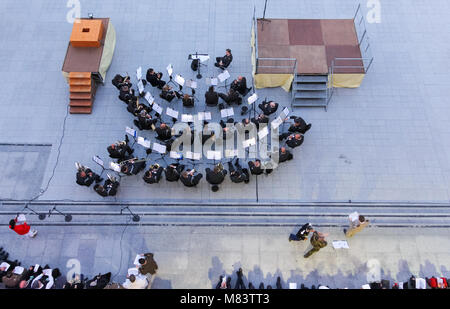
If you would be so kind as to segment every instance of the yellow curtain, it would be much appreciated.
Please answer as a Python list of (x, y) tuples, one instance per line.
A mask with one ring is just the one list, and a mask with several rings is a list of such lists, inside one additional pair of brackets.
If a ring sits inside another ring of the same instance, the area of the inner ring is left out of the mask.
[(294, 78), (294, 75), (290, 74), (256, 74), (255, 77), (255, 85), (257, 89), (266, 88), (277, 87), (281, 87), (287, 92), (289, 92)]
[[(357, 88), (361, 85), (364, 78), (365, 74), (334, 74), (333, 77), (333, 87), (340, 88)], [(329, 85), (331, 85), (331, 76), (329, 76)]]

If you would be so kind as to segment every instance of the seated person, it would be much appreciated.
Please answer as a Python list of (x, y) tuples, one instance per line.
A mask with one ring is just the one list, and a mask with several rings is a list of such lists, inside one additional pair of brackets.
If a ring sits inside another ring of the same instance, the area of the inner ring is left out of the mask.
[(183, 184), (187, 187), (193, 187), (197, 185), (199, 183), (203, 176), (202, 174), (195, 171), (195, 169), (188, 169), (182, 173), (180, 179)]
[(239, 105), (242, 104), (242, 99), (239, 95), (234, 89), (230, 88), (229, 92), (227, 94), (221, 93), (218, 94), (220, 98), (222, 98), (228, 105), (235, 104)]
[(157, 88), (162, 89), (166, 82), (161, 80), (161, 79), (163, 75), (161, 72), (156, 73), (153, 68), (149, 68), (147, 71), (146, 78), (149, 83), (154, 87), (159, 87)]
[(214, 91), (214, 86), (210, 86), (208, 91), (205, 94), (206, 105), (211, 106), (217, 106), (219, 97), (217, 92)]
[(126, 158), (126, 154), (128, 153), (130, 155), (135, 151), (128, 146), (129, 141), (128, 136), (125, 136), (125, 141), (121, 142), (117, 142), (114, 144), (110, 145), (107, 149), (108, 152), (111, 158), (116, 159), (122, 160)]
[(168, 85), (166, 85), (162, 88), (162, 92), (160, 95), (161, 98), (169, 102), (170, 103), (176, 96), (179, 100), (181, 98), (181, 94), (179, 92), (171, 90), (173, 88)]
[(258, 117), (254, 118), (251, 119), (252, 122), (255, 123), (256, 126), (259, 130), (259, 125), (263, 123), (266, 124), (270, 123), (269, 122), (269, 118), (263, 113), (261, 113)]
[(240, 166), (239, 161), (239, 159), (236, 159), (235, 164), (235, 166), (233, 166), (232, 162), (228, 162), (228, 164), (230, 172), (230, 177), (232, 182), (235, 183), (243, 183), (241, 182), (249, 183), (249, 174), (248, 169), (244, 169)]
[(264, 102), (260, 104), (259, 103), (259, 107), (263, 112), (266, 116), (269, 116), (277, 111), (279, 104), (272, 101), (268, 102)]
[(215, 66), (223, 69), (227, 68), (231, 63), (233, 59), (233, 57), (230, 49), (226, 49), (226, 53), (224, 57), (216, 57), (216, 61)]
[(134, 89), (132, 89), (127, 85), (123, 85), (120, 89), (119, 99), (125, 103), (128, 104), (130, 100), (137, 100), (137, 96), (136, 98)]
[(117, 74), (112, 81), (112, 84), (119, 90), (120, 90), (122, 86), (126, 85), (130, 88), (132, 87), (132, 83), (130, 82), (130, 78), (129, 76), (123, 77), (121, 75)]
[(288, 147), (293, 148), (293, 149), (302, 145), (304, 141), (304, 136), (301, 134), (293, 134), (288, 137), (286, 143)]
[(145, 174), (143, 178), (146, 183), (151, 184), (158, 183), (161, 179), (162, 173), (164, 169), (158, 164), (155, 164), (150, 167), (150, 168)]
[(248, 162), (249, 168), (252, 175), (259, 175), (263, 174), (264, 171), (261, 165), (261, 162), (258, 158), (257, 160)]
[(87, 290), (88, 289), (104, 289), (109, 283), (111, 279), (111, 274), (110, 272), (102, 275), (100, 274), (96, 276), (90, 280), (87, 281), (85, 286)]
[(192, 91), (192, 96), (185, 93), (182, 100), (184, 108), (185, 107), (194, 107), (195, 100), (194, 99), (193, 95), (195, 94), (195, 90), (193, 88)]
[(129, 176), (133, 175), (137, 175), (140, 172), (145, 169), (146, 165), (145, 159), (138, 160), (138, 158), (134, 158), (132, 159), (131, 159), (121, 163), (121, 172)]
[(291, 116), (290, 119), (294, 119), (294, 124), (290, 126), (290, 127), (288, 130), (289, 132), (294, 133), (299, 133), (304, 134), (313, 126), (310, 124), (306, 124), (305, 120), (300, 117), (295, 116)]
[(185, 167), (184, 165), (180, 165), (179, 163), (174, 163), (172, 164), (171, 164), (166, 168), (165, 169), (166, 180), (170, 182), (175, 182), (179, 180), (180, 178), (180, 176), (183, 171)]
[(127, 106), (127, 111), (131, 113), (131, 114), (135, 116), (137, 115), (139, 110), (142, 110), (142, 108), (140, 104), (139, 104), (137, 100), (136, 101), (130, 100), (129, 99)]
[(172, 135), (172, 131), (170, 127), (166, 124), (165, 123), (161, 123), (159, 127), (155, 130), (158, 136), (157, 135), (157, 139), (164, 141), (171, 139)]
[(103, 178), (102, 178), (91, 170), (90, 168), (87, 168), (78, 163), (76, 163), (77, 166), (76, 183), (80, 185), (81, 186), (85, 186), (90, 187), (90, 186), (94, 181), (97, 183), (103, 181)]
[(208, 168), (204, 171), (206, 171), (206, 181), (212, 185), (217, 185), (221, 184), (224, 180), (226, 175), (227, 175), (227, 172), (220, 163), (215, 166), (213, 170), (212, 170)]
[(279, 163), (282, 163), (293, 159), (293, 155), (284, 147), (281, 147), (279, 151)]
[(108, 178), (103, 185), (96, 184), (93, 189), (100, 195), (104, 197), (110, 196), (114, 196), (117, 194), (117, 190), (120, 185), (120, 184), (116, 179), (116, 178), (109, 175), (108, 174)]
[(144, 109), (138, 114), (138, 119), (136, 120), (134, 120), (134, 124), (141, 130), (151, 130), (156, 129), (155, 126), (158, 120), (157, 119), (153, 119), (151, 115)]
[(235, 91), (239, 92), (242, 96), (246, 96), (251, 90), (253, 88), (247, 88), (246, 79), (245, 77), (239, 76), (238, 77), (236, 80), (234, 80), (230, 87), (234, 89)]

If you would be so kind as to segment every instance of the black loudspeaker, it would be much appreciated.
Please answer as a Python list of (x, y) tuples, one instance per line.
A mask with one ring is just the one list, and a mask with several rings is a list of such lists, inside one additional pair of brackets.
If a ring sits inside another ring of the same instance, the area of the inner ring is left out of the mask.
[(199, 59), (194, 59), (191, 64), (191, 68), (193, 71), (197, 71), (199, 66)]

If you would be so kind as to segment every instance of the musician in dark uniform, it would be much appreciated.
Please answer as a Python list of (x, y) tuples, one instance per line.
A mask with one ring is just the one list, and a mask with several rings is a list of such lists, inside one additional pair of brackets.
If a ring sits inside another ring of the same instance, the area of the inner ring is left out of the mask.
[(158, 136), (157, 135), (157, 139), (164, 141), (171, 139), (172, 135), (172, 131), (170, 127), (166, 124), (165, 123), (161, 123), (159, 127), (155, 130)]
[(166, 82), (161, 80), (163, 73), (160, 72), (156, 73), (153, 68), (149, 68), (147, 71), (146, 78), (149, 83), (154, 87), (159, 87), (157, 88), (162, 89)]
[(298, 133), (299, 134), (293, 134), (288, 137), (286, 143), (286, 145), (293, 149), (302, 145), (304, 141), (304, 137), (303, 135)]
[(289, 152), (285, 147), (281, 147), (279, 151), (279, 163), (282, 163), (293, 159), (293, 157), (292, 153)]
[(249, 175), (248, 169), (244, 168), (244, 170), (239, 163), (239, 159), (236, 159), (234, 167), (232, 163), (233, 162), (228, 162), (228, 163), (230, 174), (231, 181), (234, 183), (243, 183), (241, 182), (249, 183), (250, 180)]
[(239, 92), (242, 96), (246, 96), (248, 93), (253, 88), (247, 88), (246, 78), (242, 76), (237, 76), (239, 77), (235, 80), (233, 82), (230, 87), (234, 89), (235, 91)]
[(104, 180), (102, 178), (91, 170), (90, 168), (87, 168), (78, 163), (77, 164), (77, 168), (78, 170), (76, 176), (76, 183), (80, 185), (81, 186), (85, 186), (90, 187), (94, 181), (98, 183)]
[(192, 90), (192, 95), (186, 94), (185, 93), (182, 100), (184, 108), (185, 107), (194, 107), (194, 103), (195, 101), (193, 95), (195, 94), (195, 90), (193, 88)]
[(123, 85), (120, 89), (119, 99), (125, 103), (128, 104), (130, 100), (134, 100), (133, 101), (137, 100), (137, 96), (136, 98), (134, 89), (132, 89), (127, 85)]
[(213, 170), (209, 169), (211, 168), (206, 168), (205, 173), (206, 171), (206, 178), (207, 182), (211, 184), (215, 189), (212, 191), (217, 191), (218, 187), (224, 180), (226, 175), (227, 175), (227, 172), (220, 163), (215, 166)]
[(224, 100), (228, 105), (235, 104), (239, 105), (242, 104), (242, 98), (239, 96), (238, 92), (231, 88), (227, 94), (221, 93), (218, 94), (218, 96)]
[(138, 160), (140, 159), (137, 158), (133, 158), (135, 159), (127, 160), (126, 162), (122, 162), (121, 168), (121, 172), (129, 176), (133, 175), (137, 175), (140, 172), (145, 169), (146, 165), (145, 159)]
[(224, 57), (216, 57), (216, 61), (215, 66), (224, 69), (228, 67), (231, 63), (233, 61), (233, 57), (230, 49), (226, 49), (226, 53)]
[(133, 154), (134, 150), (129, 147), (128, 144), (129, 141), (128, 136), (125, 136), (125, 141), (116, 143), (111, 145), (107, 148), (107, 150), (111, 158), (115, 159), (119, 159), (119, 161), (123, 161), (127, 156), (127, 152), (129, 155)]
[(159, 164), (155, 164), (150, 167), (150, 169), (144, 174), (143, 178), (146, 183), (151, 184), (158, 183), (161, 179), (162, 173), (164, 169), (163, 167), (159, 166)]
[(298, 133), (305, 134), (312, 126), (311, 124), (307, 124), (303, 118), (295, 116), (291, 116), (290, 119), (294, 119), (294, 124), (293, 124), (289, 127), (288, 131), (292, 133)]
[(168, 85), (166, 85), (162, 88), (162, 92), (160, 95), (161, 98), (169, 102), (170, 103), (176, 96), (179, 100), (182, 96), (179, 92), (171, 90), (173, 88)]
[(218, 93), (214, 91), (214, 86), (210, 86), (208, 91), (205, 93), (205, 97), (206, 105), (211, 106), (217, 106), (219, 98)]
[(180, 176), (183, 171), (185, 167), (185, 165), (182, 165), (178, 163), (173, 163), (175, 164), (171, 164), (166, 168), (165, 169), (166, 180), (170, 182), (175, 182), (179, 180), (180, 178)]
[(181, 175), (180, 179), (183, 184), (187, 187), (193, 187), (197, 185), (199, 183), (203, 176), (202, 174), (195, 171), (195, 169), (188, 169), (188, 170), (183, 172)]
[(118, 90), (122, 89), (120, 88), (125, 85), (129, 87), (130, 88), (132, 87), (132, 83), (130, 82), (130, 78), (129, 76), (123, 77), (121, 75), (117, 74), (112, 81), (112, 83)]
[(261, 161), (258, 159), (253, 162), (254, 161), (249, 161), (248, 163), (250, 171), (252, 175), (259, 175), (263, 174), (264, 170), (261, 165)]
[(104, 197), (110, 196), (114, 196), (117, 194), (117, 190), (120, 184), (115, 178), (109, 175), (108, 174), (108, 178), (103, 185), (96, 184), (93, 189), (100, 195)]
[(260, 104), (259, 103), (259, 107), (267, 117), (274, 113), (278, 110), (279, 104), (272, 101), (268, 102), (264, 102)]
[(145, 110), (142, 110), (138, 115), (138, 119), (136, 120), (134, 120), (134, 124), (141, 130), (153, 130), (158, 120), (157, 119), (153, 119), (151, 115)]
[(254, 118), (251, 119), (251, 122), (255, 123), (256, 127), (259, 129), (260, 124), (264, 123), (267, 124), (269, 123), (269, 118), (263, 113), (261, 113), (258, 117)]

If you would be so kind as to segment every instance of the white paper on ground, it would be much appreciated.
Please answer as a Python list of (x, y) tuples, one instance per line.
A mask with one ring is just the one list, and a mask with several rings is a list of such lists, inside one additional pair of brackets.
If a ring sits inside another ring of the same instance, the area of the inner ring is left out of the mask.
[(185, 82), (185, 79), (179, 75), (176, 75), (175, 78), (175, 82), (177, 82), (180, 86), (184, 86)]
[(340, 241), (335, 240), (334, 242), (333, 240), (333, 247), (336, 249), (349, 249), (349, 247), (347, 241), (344, 240)]

